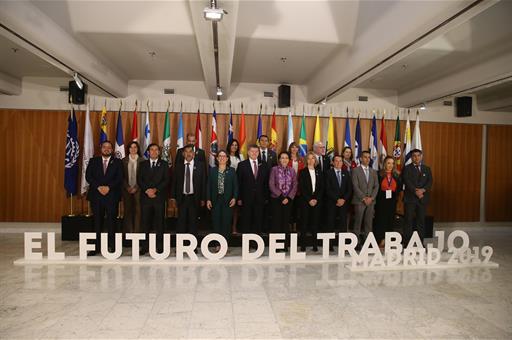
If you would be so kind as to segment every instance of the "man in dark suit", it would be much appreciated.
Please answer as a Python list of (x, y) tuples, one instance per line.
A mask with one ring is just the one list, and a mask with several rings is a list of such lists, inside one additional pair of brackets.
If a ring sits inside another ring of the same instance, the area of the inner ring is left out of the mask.
[(183, 148), (183, 160), (175, 165), (175, 169), (172, 181), (171, 199), (177, 203), (178, 211), (177, 227), (176, 228), (177, 233), (189, 233), (197, 235), (197, 227), (198, 223), (197, 219), (199, 209), (205, 205), (206, 189), (206, 184), (205, 163), (194, 159), (194, 154), (193, 145), (189, 144)]
[(324, 176), (331, 167), (331, 161), (329, 157), (325, 155), (326, 151), (326, 148), (324, 144), (320, 141), (316, 141), (313, 146), (313, 151), (317, 160), (317, 164), (316, 168), (323, 172)]
[(168, 172), (168, 163), (160, 158), (160, 148), (157, 144), (153, 143), (148, 146), (149, 159), (144, 161), (140, 166), (137, 178), (137, 182), (141, 192), (142, 231), (146, 233), (146, 239), (143, 246), (140, 251), (140, 255), (144, 255), (148, 251), (149, 241), (149, 231), (154, 228), (156, 235), (157, 252), (161, 253), (163, 249), (163, 237), (165, 221), (164, 222), (165, 210), (165, 204), (167, 196), (167, 186), (169, 181)]
[(101, 145), (101, 156), (91, 158), (86, 169), (86, 179), (89, 184), (89, 189), (87, 194), (87, 198), (91, 203), (96, 234), (96, 246), (94, 251), (87, 252), (91, 257), (101, 251), (101, 233), (105, 223), (108, 233), (108, 247), (110, 252), (114, 252), (114, 239), (117, 220), (119, 202), (121, 197), (121, 193), (123, 178), (123, 168), (121, 160), (113, 157), (113, 144), (109, 141), (104, 141)]
[(268, 168), (270, 169), (274, 166), (277, 165), (277, 156), (275, 151), (271, 149), (268, 148), (269, 144), (269, 140), (268, 136), (264, 135), (261, 135), (258, 140), (260, 146), (259, 150), (258, 161), (260, 163), (266, 163)]
[(417, 230), (422, 243), (425, 235), (425, 217), (427, 204), (429, 203), (430, 193), (433, 181), (430, 168), (422, 163), (422, 151), (418, 149), (413, 149), (411, 153), (412, 162), (405, 167), (402, 174), (403, 182), (405, 186), (404, 199), (405, 218), (404, 237), (404, 245), (407, 245), (412, 235), (414, 230)]
[[(200, 162), (206, 166), (206, 162), (205, 151), (202, 149), (198, 148), (194, 145), (196, 144), (196, 139), (195, 134), (191, 133), (187, 133), (186, 140), (186, 145), (192, 145), (194, 154), (194, 161), (196, 161)], [(177, 152), (175, 160), (175, 164), (183, 163), (184, 160), (183, 153), (184, 148), (180, 148)], [(206, 172), (206, 168), (205, 166), (205, 170)]]
[(241, 206), (241, 220), (243, 233), (256, 233), (260, 234), (262, 229), (264, 204), (268, 202), (269, 192), (268, 182), (269, 174), (269, 170), (267, 164), (258, 160), (259, 149), (257, 145), (253, 144), (248, 147), (248, 158), (238, 164), (237, 173), (239, 185), (239, 196), (238, 205)]
[(351, 178), (348, 171), (342, 169), (343, 163), (343, 158), (339, 155), (335, 155), (333, 159), (333, 168), (329, 169), (326, 176), (326, 183), (325, 188), (326, 194), (327, 216), (327, 224), (328, 232), (333, 232), (338, 229), (342, 232), (347, 232), (347, 211), (352, 193), (352, 185)]

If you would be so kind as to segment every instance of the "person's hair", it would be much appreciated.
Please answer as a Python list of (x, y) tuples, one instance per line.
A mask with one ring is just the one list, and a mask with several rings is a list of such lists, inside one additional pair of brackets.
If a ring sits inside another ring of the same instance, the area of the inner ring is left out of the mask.
[(254, 144), (250, 144), (247, 149), (248, 150), (255, 148), (259, 150), (259, 149), (258, 145)]
[(414, 153), (419, 153), (421, 155), (422, 154), (422, 150), (416, 148), (416, 149), (411, 150), (411, 155)]
[(237, 150), (235, 152), (235, 158), (236, 156), (239, 160), (240, 158), (240, 144), (238, 140), (236, 139), (232, 139), (228, 144), (226, 150), (228, 154), (228, 157), (231, 153), (231, 150), (232, 144), (236, 142), (237, 144)]
[(219, 167), (218, 156), (222, 153), (224, 153), (226, 155), (227, 159), (226, 168), (228, 168), (232, 165), (231, 164), (228, 152), (227, 154), (227, 151), (222, 149), (218, 151), (216, 157), (214, 158), (215, 166), (218, 167)]
[(195, 133), (190, 132), (186, 134), (186, 137), (187, 141), (189, 136), (194, 136), (195, 139)]
[(395, 170), (396, 166), (394, 157), (389, 155), (383, 159), (382, 165), (382, 169), (380, 170), (380, 174), (381, 176), (385, 176), (386, 172), (385, 165), (388, 159), (394, 160), (393, 161), (393, 167), (391, 171), (393, 176), (394, 174), (395, 176)]
[(300, 151), (300, 149), (299, 145), (295, 142), (291, 142), (288, 147), (288, 152), (291, 156), (291, 151), (292, 147), (295, 147), (299, 149)]
[(259, 136), (258, 141), (261, 141), (261, 138), (265, 137), (265, 139), (266, 137), (268, 141), (269, 139), (270, 138), (266, 135), (262, 134), (261, 136), (260, 134), (260, 138)]
[(101, 147), (105, 144), (107, 143), (110, 144), (110, 145), (113, 149), (114, 147), (113, 143), (109, 140), (106, 140), (100, 143), (100, 147)]
[(156, 146), (160, 152), (160, 146), (156, 143), (152, 143), (148, 145), (147, 150), (148, 152), (150, 148), (154, 146)]
[(335, 153), (337, 154), (334, 154), (332, 159), (334, 162), (334, 159), (338, 157), (342, 159), (343, 161), (343, 156), (339, 154)]
[(186, 144), (183, 148), (183, 152), (187, 149), (189, 148), (193, 150), (194, 148), (194, 144)]
[(307, 158), (311, 155), (315, 161), (315, 168), (318, 164), (318, 160), (315, 153), (312, 151), (308, 151), (305, 157), (306, 167), (307, 165)]
[(346, 150), (349, 149), (351, 152), (350, 161), (352, 161), (354, 157), (353, 151), (352, 151), (351, 147), (347, 146), (346, 146), (342, 149), (341, 156), (343, 159), (343, 156)]
[(136, 141), (131, 141), (128, 145), (128, 152), (129, 154), (129, 149), (130, 149), (132, 145), (136, 145), (137, 149), (137, 154), (138, 156), (142, 156), (141, 153), (141, 151), (139, 143)]
[(361, 157), (363, 154), (367, 154), (371, 155), (371, 152), (368, 150), (364, 150), (361, 152)]
[(286, 154), (290, 160), (290, 153), (287, 151), (281, 151), (278, 156), (278, 161), (281, 157), (281, 155)]

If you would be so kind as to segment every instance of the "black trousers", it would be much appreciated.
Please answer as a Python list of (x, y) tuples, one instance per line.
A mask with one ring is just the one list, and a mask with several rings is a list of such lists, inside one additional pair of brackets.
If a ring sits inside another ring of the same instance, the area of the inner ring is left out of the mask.
[(347, 200), (344, 205), (340, 207), (336, 207), (336, 202), (328, 201), (330, 202), (326, 202), (327, 208), (327, 218), (326, 231), (331, 232), (338, 230), (342, 232), (347, 232), (347, 211), (349, 203)]
[(118, 202), (112, 203), (99, 200), (91, 204), (93, 215), (94, 224), (96, 235), (96, 243), (95, 241), (96, 248), (96, 252), (101, 252), (101, 232), (106, 228), (108, 235), (108, 246), (115, 247), (115, 236), (117, 220), (118, 210)]
[(404, 237), (403, 241), (405, 246), (407, 245), (414, 231), (417, 231), (422, 242), (424, 238), (425, 234), (425, 223), (426, 209), (426, 205), (419, 202), (415, 202), (411, 203), (409, 202), (404, 204), (405, 212), (405, 216)]
[(249, 204), (244, 202), (241, 208), (241, 213), (242, 231), (245, 233), (252, 233), (261, 234), (262, 230), (263, 217), (264, 213), (264, 206), (263, 202), (253, 202)]
[(305, 246), (306, 242), (305, 243), (306, 233), (308, 232), (312, 233), (313, 239), (313, 244), (316, 245), (317, 243), (317, 235), (316, 235), (318, 231), (321, 208), (318, 203), (315, 207), (310, 206), (307, 201), (303, 200), (302, 203), (301, 218), (302, 220), (300, 224), (300, 237), (301, 241), (300, 242), (301, 246)]
[(393, 227), (395, 219), (396, 207), (397, 201), (396, 197), (388, 199), (383, 198), (381, 199), (377, 199), (375, 209), (376, 210), (375, 215), (373, 230), (375, 238), (378, 243), (385, 238), (385, 233), (393, 231)]
[(182, 201), (178, 205), (178, 215), (176, 227), (176, 233), (189, 233), (197, 236), (198, 226), (198, 215), (199, 207), (196, 201), (194, 194), (189, 195), (184, 195)]
[(291, 200), (285, 205), (282, 204), (282, 200), (279, 198), (271, 198), (272, 216), (272, 232), (279, 233), (289, 233), (289, 227), (291, 212), (292, 214), (293, 201)]
[(144, 249), (149, 249), (149, 234), (151, 230), (154, 230), (156, 235), (156, 248), (160, 253), (163, 248), (163, 236), (164, 230), (165, 208), (165, 202), (160, 200), (152, 199), (144, 199), (141, 205), (142, 222), (141, 225), (142, 232), (146, 233), (146, 238), (144, 242)]

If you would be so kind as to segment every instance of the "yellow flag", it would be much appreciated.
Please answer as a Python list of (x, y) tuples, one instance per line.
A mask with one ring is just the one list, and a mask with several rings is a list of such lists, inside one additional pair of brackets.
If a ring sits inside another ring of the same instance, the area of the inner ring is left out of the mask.
[(330, 114), (328, 126), (328, 130), (327, 143), (326, 148), (327, 154), (330, 154), (334, 152), (334, 125), (333, 121), (332, 112)]
[(321, 141), (321, 132), (319, 116), (318, 113), (316, 117), (316, 122), (314, 134), (314, 138), (313, 143), (315, 143)]

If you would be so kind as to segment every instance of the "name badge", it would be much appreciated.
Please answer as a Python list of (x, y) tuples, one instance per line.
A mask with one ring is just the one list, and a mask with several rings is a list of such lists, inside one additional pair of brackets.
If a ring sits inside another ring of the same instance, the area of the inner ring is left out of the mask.
[(392, 197), (392, 190), (386, 190), (386, 199), (391, 199)]

